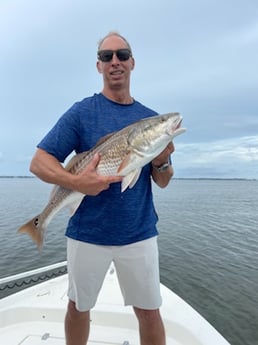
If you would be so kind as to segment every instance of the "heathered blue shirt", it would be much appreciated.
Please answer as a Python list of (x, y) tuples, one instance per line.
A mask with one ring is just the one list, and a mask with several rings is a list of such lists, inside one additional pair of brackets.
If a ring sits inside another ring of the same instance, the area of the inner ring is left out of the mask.
[[(66, 231), (66, 236), (81, 241), (102, 245), (124, 245), (150, 238), (157, 235), (156, 225), (158, 218), (154, 207), (151, 186), (151, 163), (143, 168), (139, 179), (133, 188), (121, 193), (121, 182), (111, 184), (109, 189), (102, 192), (96, 196), (86, 196), (75, 213), (70, 219)], [(157, 113), (136, 101), (129, 105), (125, 105), (113, 102), (101, 94), (96, 94), (74, 104), (58, 121), (38, 145), (42, 149), (53, 155), (61, 162), (74, 150), (78, 153), (88, 150), (93, 147), (100, 138), (109, 133), (119, 130), (128, 125), (143, 118), (153, 116)]]

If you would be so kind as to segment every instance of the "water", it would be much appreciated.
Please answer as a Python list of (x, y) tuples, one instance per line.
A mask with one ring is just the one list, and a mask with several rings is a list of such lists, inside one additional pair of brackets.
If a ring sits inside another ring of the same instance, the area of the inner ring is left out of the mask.
[[(160, 218), (159, 225), (160, 234), (159, 238), (161, 277), (162, 282), (190, 304), (199, 312), (233, 345), (258, 345), (258, 231), (258, 181), (224, 180), (173, 180), (167, 189), (154, 188), (156, 207)], [(51, 186), (36, 179), (0, 178), (0, 277), (6, 276), (58, 262), (66, 259), (66, 241), (64, 236), (65, 226), (68, 216), (65, 209), (50, 224), (43, 250), (39, 253), (35, 246), (27, 236), (17, 234), (17, 228), (27, 220), (41, 211), (47, 201)]]

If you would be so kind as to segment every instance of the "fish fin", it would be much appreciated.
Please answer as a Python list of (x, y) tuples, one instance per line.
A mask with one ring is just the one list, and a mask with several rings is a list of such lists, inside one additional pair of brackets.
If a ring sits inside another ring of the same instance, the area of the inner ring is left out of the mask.
[(135, 169), (123, 178), (121, 186), (121, 192), (123, 192), (129, 187), (131, 190), (138, 180), (142, 169)]
[(125, 157), (121, 163), (117, 170), (117, 173), (120, 173), (124, 168), (128, 166), (131, 160), (131, 158), (132, 152), (130, 151)]
[(73, 202), (75, 203), (70, 204), (69, 209), (70, 217), (72, 217), (75, 213), (79, 207), (82, 201), (81, 198), (80, 200)]
[(60, 186), (56, 185), (55, 184), (50, 192), (49, 199), (50, 201), (56, 192), (59, 187), (60, 189)]
[(145, 156), (141, 154), (141, 153), (134, 149), (131, 149), (125, 156), (125, 157), (121, 163), (117, 170), (117, 174), (118, 174), (121, 176), (123, 176), (123, 170), (127, 168), (129, 164), (137, 164), (138, 160), (143, 158)]
[(73, 170), (74, 166), (77, 162), (81, 160), (87, 155), (88, 155), (89, 151), (84, 151), (84, 152), (74, 155), (68, 162), (65, 166), (65, 169), (68, 171)]
[(129, 187), (130, 189), (134, 187), (134, 186), (138, 180), (140, 176), (142, 170), (141, 168), (136, 170), (135, 169), (135, 173), (134, 177), (129, 185)]
[(110, 133), (104, 136), (99, 139), (94, 147), (95, 148), (99, 146), (106, 141), (117, 132), (113, 132), (111, 133)]
[(27, 233), (37, 245), (39, 249), (42, 247), (44, 236), (44, 230), (45, 230), (42, 226), (40, 220), (40, 215), (39, 215), (35, 217), (28, 222), (21, 226), (18, 230), (19, 233)]

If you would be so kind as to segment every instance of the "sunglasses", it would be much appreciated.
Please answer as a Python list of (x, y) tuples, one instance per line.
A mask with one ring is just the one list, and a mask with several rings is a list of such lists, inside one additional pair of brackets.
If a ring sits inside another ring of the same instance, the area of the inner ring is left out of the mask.
[(128, 49), (119, 49), (114, 51), (112, 50), (102, 50), (98, 51), (98, 59), (103, 62), (110, 62), (112, 59), (114, 54), (116, 54), (117, 58), (121, 61), (127, 61), (132, 55), (131, 51)]

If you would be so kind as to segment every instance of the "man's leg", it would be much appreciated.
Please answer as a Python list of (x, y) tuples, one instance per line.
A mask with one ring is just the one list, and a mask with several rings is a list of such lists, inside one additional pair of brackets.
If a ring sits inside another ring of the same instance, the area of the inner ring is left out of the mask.
[(65, 327), (66, 345), (86, 345), (89, 335), (89, 324), (90, 322), (89, 311), (84, 312), (80, 312), (76, 309), (75, 304), (75, 303), (70, 300), (69, 299), (65, 321)]
[(65, 321), (66, 345), (86, 345), (89, 335), (89, 323), (90, 315), (89, 311), (94, 307), (97, 297), (102, 285), (105, 275), (112, 260), (112, 250), (107, 246), (98, 246), (68, 238), (67, 247), (67, 262), (69, 283), (68, 290), (68, 295), (69, 301)]
[(165, 345), (166, 342), (165, 337), (165, 332), (163, 323), (160, 314), (159, 309), (151, 310), (141, 309), (134, 307), (134, 310), (137, 317), (139, 323), (140, 341), (141, 345)]

